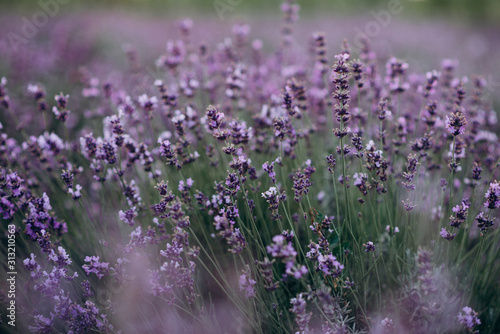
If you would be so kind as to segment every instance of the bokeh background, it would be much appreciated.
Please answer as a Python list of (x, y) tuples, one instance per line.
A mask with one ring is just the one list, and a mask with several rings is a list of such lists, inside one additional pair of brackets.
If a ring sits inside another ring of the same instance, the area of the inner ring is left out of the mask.
[[(13, 80), (44, 82), (58, 79), (61, 84), (71, 83), (72, 71), (84, 64), (91, 72), (111, 75), (112, 70), (120, 71), (127, 68), (127, 58), (123, 50), (124, 44), (132, 45), (137, 51), (140, 63), (154, 73), (154, 60), (164, 52), (166, 41), (179, 37), (175, 22), (188, 16), (194, 20), (193, 35), (196, 41), (214, 47), (231, 33), (231, 27), (237, 23), (248, 23), (252, 28), (250, 39), (262, 39), (265, 50), (271, 52), (279, 38), (281, 26), (280, 0), (42, 0), (38, 1), (18, 0), (0, 0), (0, 74), (9, 76)], [(368, 33), (373, 48), (382, 60), (394, 55), (408, 62), (411, 70), (422, 72), (438, 68), (443, 58), (457, 59), (460, 63), (458, 74), (482, 75), (488, 83), (488, 92), (498, 108), (500, 92), (500, 0), (345, 0), (340, 1), (298, 0), (301, 7), (299, 23), (295, 27), (295, 44), (307, 51), (309, 39), (313, 31), (325, 31), (327, 38), (327, 48), (330, 59), (339, 52), (342, 40), (346, 38), (352, 43), (363, 33)], [(26, 21), (33, 23), (34, 17), (44, 11), (50, 3), (57, 3), (56, 15), (49, 16), (47, 22), (37, 27), (33, 37), (23, 38)], [(14, 47), (12, 39), (21, 36), (23, 42)], [(54, 44), (63, 40), (64, 53)], [(389, 13), (391, 6), (399, 9), (397, 14)]]
[[(405, 12), (406, 16), (426, 18), (432, 17), (478, 24), (499, 23), (500, 17), (500, 2), (495, 0), (399, 0), (402, 4), (409, 7)], [(188, 15), (197, 14), (203, 16), (210, 16), (214, 6), (214, 0), (69, 0), (65, 6), (67, 11), (80, 10), (101, 10), (105, 9), (114, 10), (119, 9), (140, 12), (157, 15), (167, 15), (173, 17), (177, 15)], [(311, 15), (359, 15), (365, 14), (367, 10), (378, 8), (391, 1), (383, 0), (337, 0), (333, 1), (317, 0), (299, 1), (304, 14)], [(262, 14), (274, 9), (281, 2), (277, 0), (233, 0), (223, 2), (236, 4), (241, 15)], [(1, 0), (0, 5), (3, 10), (22, 12), (33, 10), (38, 1), (34, 0)]]

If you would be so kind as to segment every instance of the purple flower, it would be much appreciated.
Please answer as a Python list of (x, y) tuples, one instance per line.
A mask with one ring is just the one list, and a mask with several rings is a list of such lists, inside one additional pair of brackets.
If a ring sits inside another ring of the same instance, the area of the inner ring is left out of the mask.
[(433, 72), (427, 72), (426, 75), (426, 83), (425, 88), (423, 91), (423, 95), (426, 99), (429, 95), (433, 93), (438, 82), (439, 76), (440, 78), (441, 73), (435, 70), (431, 71)]
[(66, 223), (57, 221), (50, 211), (52, 208), (50, 204), (49, 198), (45, 192), (41, 198), (32, 197), (28, 204), (29, 214), (24, 221), (26, 225), (25, 233), (33, 240), (38, 240), (39, 237), (45, 233), (44, 231), (54, 230), (57, 234), (61, 235), (67, 232), (67, 227)]
[(167, 302), (169, 304), (173, 303), (175, 299), (175, 296), (173, 292), (173, 285), (166, 282), (164, 284), (162, 281), (162, 276), (159, 270), (150, 271), (150, 281), (149, 279), (151, 293), (155, 296), (162, 296)]
[(31, 271), (31, 277), (35, 279), (37, 279), (40, 275), (39, 271), (40, 271), (41, 266), (35, 261), (35, 257), (37, 257), (32, 253), (31, 252), (30, 258), (26, 258), (23, 262), (24, 265), (28, 271)]
[(387, 116), (391, 115), (391, 111), (387, 109), (387, 100), (383, 99), (380, 99), (379, 103), (378, 101), (377, 113), (378, 111), (378, 116), (377, 116), (380, 121), (384, 121)]
[[(303, 275), (307, 273), (307, 268), (304, 266), (299, 266), (296, 261), (297, 252), (295, 250), (292, 244), (292, 242), (287, 240), (287, 234), (285, 231), (284, 235), (277, 235), (273, 237), (273, 243), (267, 246), (267, 252), (271, 254), (272, 256), (277, 258), (281, 258), (283, 263), (285, 263), (285, 271), (286, 275), (283, 276), (289, 275), (294, 277), (299, 280)], [(292, 237), (291, 232), (288, 236)]]
[(375, 246), (373, 242), (369, 241), (365, 244), (362, 245), (365, 246), (365, 252), (374, 252), (375, 250)]
[(477, 181), (481, 180), (481, 177), (482, 169), (477, 162), (474, 162), (474, 164), (472, 170), (472, 179), (477, 180)]
[(167, 258), (168, 259), (178, 261), (182, 261), (181, 255), (184, 249), (182, 244), (178, 243), (174, 243), (174, 244), (167, 243), (166, 248), (165, 250), (161, 250), (160, 253), (162, 256)]
[(296, 171), (293, 177), (293, 181), (294, 199), (295, 201), (300, 202), (303, 194), (307, 195), (309, 193), (309, 189), (312, 185), (310, 180), (311, 174), (316, 170), (307, 166), (303, 172), (300, 170)]
[(239, 63), (231, 66), (227, 69), (226, 86), (225, 95), (231, 99), (236, 100), (241, 96), (244, 89), (246, 85), (246, 68), (243, 63)]
[(236, 194), (240, 188), (240, 181), (238, 175), (235, 173), (228, 173), (228, 175), (225, 182), (226, 185), (230, 195), (232, 196), (236, 195)]
[(81, 284), (83, 289), (84, 289), (84, 297), (90, 297), (94, 295), (94, 293), (91, 286), (89, 281), (88, 280), (84, 280)]
[(224, 119), (224, 113), (218, 111), (214, 106), (210, 105), (207, 109), (206, 114), (206, 116), (208, 120), (208, 125), (211, 130), (216, 130), (220, 128), (222, 124), (222, 120)]
[(317, 261), (319, 256), (321, 255), (322, 256), (320, 252), (320, 246), (314, 242), (311, 242), (308, 246), (310, 250), (306, 253), (306, 257), (314, 261)]
[(394, 324), (392, 319), (386, 317), (381, 321), (380, 325), (385, 331), (389, 332), (393, 330), (394, 328)]
[(140, 248), (144, 248), (147, 244), (147, 243), (151, 241), (151, 237), (148, 236), (143, 233), (142, 228), (141, 226), (137, 226), (135, 230), (130, 233), (130, 241), (126, 247), (125, 246), (125, 250), (128, 254), (129, 253), (134, 249), (138, 247)]
[(442, 178), (440, 180), (440, 186), (441, 186), (443, 191), (445, 191), (447, 186), (448, 186), (448, 181), (447, 183), (446, 179)]
[(128, 205), (132, 207), (136, 205), (141, 205), (141, 203), (142, 199), (140, 195), (140, 191), (139, 187), (135, 181), (136, 180), (131, 180), (129, 184), (125, 184), (123, 192), (123, 195), (126, 197)]
[(278, 220), (282, 217), (279, 213), (279, 203), (282, 199), (284, 195), (285, 194), (279, 195), (279, 194), (276, 188), (277, 187), (270, 187), (266, 192), (262, 193), (262, 197), (264, 197), (269, 205), (269, 210), (273, 211), (272, 212), (272, 219), (274, 220)]
[(296, 279), (300, 279), (302, 276), (306, 275), (308, 271), (306, 266), (304, 265), (300, 266), (300, 267), (296, 265), (294, 261), (291, 260), (286, 263), (286, 274), (292, 276)]
[(306, 332), (308, 328), (308, 324), (311, 318), (312, 314), (310, 313), (306, 313), (306, 299), (305, 301), (301, 292), (296, 298), (293, 298), (289, 301), (292, 305), (291, 312), (296, 314), (296, 318), (295, 320), (299, 328), (301, 333)]
[(482, 212), (478, 214), (475, 219), (476, 219), (478, 228), (480, 229), (482, 234), (484, 234), (487, 232), (489, 227), (491, 227), (494, 223), (494, 219), (496, 218), (490, 219), (486, 218), (483, 212)]
[(68, 295), (64, 295), (64, 291), (61, 290), (58, 294), (53, 297), (54, 301), (58, 302), (57, 303), (54, 308), (55, 315), (57, 315), (60, 319), (65, 320), (69, 320), (70, 318), (70, 308), (74, 305), (72, 301), (69, 296), (69, 293), (66, 294)]
[(34, 286), (34, 289), (41, 292), (44, 296), (48, 297), (53, 298), (61, 288), (61, 281), (64, 277), (67, 280), (71, 280), (78, 276), (75, 272), (73, 276), (68, 276), (68, 271), (66, 268), (58, 267), (53, 267), (51, 272), (44, 271), (37, 282)]
[(489, 188), (485, 194), (486, 202), (484, 203), (484, 207), (487, 208), (491, 209), (498, 208), (500, 207), (500, 183), (499, 181), (495, 181), (492, 183), (490, 183)]
[(275, 164), (274, 160), (272, 163), (266, 162), (262, 165), (262, 168), (267, 172), (273, 183), (274, 184), (276, 184), (276, 174), (274, 170), (274, 162)]
[(444, 228), (442, 228), (440, 232), (440, 236), (445, 239), (450, 241), (453, 240), (456, 234), (454, 233), (452, 234)]
[(293, 247), (291, 242), (286, 243), (286, 238), (282, 235), (277, 235), (272, 238), (273, 243), (272, 244), (267, 246), (267, 252), (271, 254), (274, 257), (281, 258), (294, 257), (298, 254), (297, 253)]
[(72, 188), (73, 186), (73, 180), (74, 176), (71, 172), (67, 170), (63, 170), (62, 174), (61, 175), (63, 180), (65, 184), (68, 188)]
[(416, 206), (415, 204), (411, 203), (410, 199), (405, 200), (407, 201), (402, 201), (404, 205), (405, 210), (408, 211), (408, 212), (413, 210)]
[(126, 138), (123, 135), (125, 132), (121, 123), (121, 119), (120, 118), (123, 114), (123, 110), (119, 110), (119, 115), (113, 115), (109, 117), (109, 123), (112, 127), (112, 131), (114, 135), (114, 142), (117, 147), (122, 147)]
[(426, 295), (437, 290), (433, 274), (432, 253), (425, 249), (419, 247), (417, 254), (418, 279), (421, 283), (421, 288)]
[(220, 209), (220, 215), (214, 216), (214, 224), (217, 230), (221, 231), (218, 234), (224, 239), (226, 239), (227, 243), (232, 247), (228, 250), (234, 254), (239, 254), (245, 248), (247, 244), (245, 239), (242, 234), (239, 228), (234, 228), (235, 221), (239, 214), (237, 208), (229, 208), (228, 210)]
[(36, 326), (28, 326), (29, 329), (32, 333), (43, 334), (53, 333), (53, 317), (52, 313), (50, 318), (46, 318), (40, 314), (35, 316), (34, 317), (34, 325)]
[(455, 216), (450, 216), (450, 226), (457, 227), (455, 228), (460, 228), (461, 224), (465, 221), (468, 215), (469, 203), (468, 205), (467, 201), (463, 201), (461, 204), (456, 206), (452, 208), (452, 210), (455, 214)]
[[(37, 85), (32, 84), (28, 84), (27, 89), (28, 93), (30, 93), (33, 98), (37, 101), (39, 111), (43, 111), (47, 110), (48, 106), (44, 99), (46, 95), (46, 94), (43, 88)], [(2, 79), (2, 87), (8, 82), (2, 78)]]
[(53, 249), (50, 255), (49, 253), (49, 259), (55, 262), (58, 266), (59, 267), (64, 267), (72, 263), (72, 262), (68, 255), (63, 247), (59, 246), (57, 252), (57, 254)]
[(470, 330), (472, 330), (476, 325), (480, 325), (481, 323), (480, 319), (478, 317), (478, 313), (476, 312), (471, 308), (467, 306), (462, 309), (462, 312), (458, 315), (458, 319), (459, 323), (464, 325)]
[(7, 220), (13, 218), (14, 215), (16, 211), (15, 206), (12, 202), (7, 199), (7, 196), (3, 197), (3, 195), (0, 199), (0, 215), (1, 213), (3, 219)]
[(240, 275), (239, 280), (239, 285), (240, 291), (244, 291), (246, 297), (248, 298), (252, 298), (256, 297), (256, 292), (254, 287), (256, 283), (256, 281), (250, 277), (250, 269), (247, 265), (247, 270), (243, 271), (243, 274)]
[(187, 262), (187, 263), (170, 260), (171, 261), (164, 262), (160, 268), (160, 271), (164, 276), (167, 282), (177, 288), (186, 289), (187, 295), (188, 300), (190, 303), (194, 301), (194, 286), (193, 275), (195, 271), (195, 263), (192, 261)]
[(184, 180), (180, 180), (179, 183), (178, 190), (182, 192), (183, 191), (189, 191), (194, 183), (194, 181), (190, 178), (189, 177), (186, 181), (186, 183)]
[(53, 108), (53, 112), (58, 120), (62, 122), (65, 122), (70, 111), (68, 110), (67, 109), (67, 100), (69, 99), (69, 95), (63, 95), (61, 92), (60, 95), (56, 95), (55, 98), (56, 103), (57, 101), (57, 108), (55, 105)]
[(353, 176), (354, 182), (353, 184), (357, 187), (363, 195), (367, 195), (368, 192), (367, 192), (369, 188), (371, 188), (370, 184), (368, 182), (367, 184), (368, 175), (365, 173), (355, 173)]
[[(349, 82), (351, 75), (348, 63), (349, 57), (349, 53), (343, 53), (335, 56), (337, 60), (333, 67), (333, 82), (335, 86), (335, 91), (333, 92), (333, 96), (336, 101), (334, 108), (336, 118), (339, 123), (344, 123), (348, 122), (350, 118), (349, 105), (350, 98), (349, 91)], [(336, 136), (345, 136), (345, 133), (340, 134), (340, 133)]]
[(6, 182), (5, 187), (11, 191), (12, 195), (12, 196), (17, 198), (22, 196), (24, 194), (23, 179), (19, 177), (17, 172), (13, 172), (6, 175), (5, 180)]
[(9, 108), (9, 97), (6, 93), (6, 91), (5, 87), (7, 83), (7, 79), (5, 77), (1, 77), (0, 80), (0, 105), (7, 109)]
[(411, 87), (408, 82), (404, 82), (403, 77), (407, 70), (409, 66), (408, 64), (392, 56), (386, 64), (386, 71), (387, 69), (385, 81), (389, 86), (392, 92), (396, 93), (400, 93), (407, 90)]
[(99, 310), (91, 300), (87, 300), (84, 307), (75, 303), (69, 306), (69, 329), (68, 333), (88, 333), (96, 330), (102, 332), (111, 332), (112, 326), (108, 322), (105, 315), (101, 314)]
[(174, 165), (178, 166), (178, 160), (172, 144), (169, 140), (163, 140), (160, 138), (158, 138), (158, 142), (161, 146), (160, 147), (160, 155), (166, 158), (169, 165)]
[(277, 289), (279, 284), (279, 282), (275, 282), (274, 279), (272, 266), (275, 261), (274, 258), (271, 262), (267, 257), (262, 261), (257, 261), (260, 267), (259, 270), (262, 275), (263, 278), (265, 283), (265, 287), (267, 291), (273, 291)]
[(326, 157), (326, 161), (328, 165), (328, 169), (330, 173), (334, 173), (334, 171), (336, 164), (336, 160), (331, 153), (330, 155)]
[(133, 226), (134, 224), (134, 219), (137, 215), (136, 207), (135, 206), (130, 209), (126, 211), (119, 210), (119, 219), (124, 222), (128, 224), (129, 226)]
[(68, 193), (72, 195), (73, 200), (78, 200), (82, 195), (80, 191), (81, 191), (82, 187), (81, 185), (77, 184), (74, 188), (70, 188), (68, 189)]
[(96, 139), (92, 136), (92, 132), (86, 136), (80, 138), (81, 149), (88, 160), (96, 155), (97, 147), (97, 143)]
[(105, 276), (109, 273), (109, 263), (105, 262), (100, 262), (99, 260), (99, 256), (86, 256), (84, 260), (85, 262), (89, 262), (89, 264), (84, 264), (82, 267), (85, 271), (88, 276), (90, 273), (94, 273), (100, 279)]
[(145, 94), (144, 94), (140, 96), (139, 95), (138, 102), (145, 111), (151, 111), (157, 108), (158, 100), (154, 95), (153, 97), (149, 97)]
[(452, 112), (449, 117), (447, 116), (446, 115), (445, 128), (454, 136), (456, 136), (461, 135), (465, 133), (465, 126), (467, 123), (467, 121), (464, 114), (459, 110)]
[(324, 256), (321, 253), (318, 257), (318, 268), (322, 271), (325, 276), (339, 277), (341, 273), (345, 266), (341, 264), (337, 261), (336, 257), (331, 254)]
[(274, 136), (281, 141), (283, 141), (285, 137), (286, 133), (287, 121), (284, 117), (276, 117), (273, 122), (274, 130)]
[(194, 183), (194, 181), (190, 178), (189, 177), (186, 181), (182, 180), (179, 181), (178, 189), (181, 193), (182, 202), (188, 206), (189, 208), (191, 205), (191, 198), (189, 192)]
[(61, 94), (55, 96), (54, 99), (55, 99), (57, 103), (57, 107), (60, 109), (65, 109), (68, 102), (69, 96), (69, 94), (63, 95), (63, 93), (59, 93)]
[[(399, 228), (397, 227), (398, 226), (394, 227), (393, 231), (392, 229), (390, 225), (387, 225), (385, 229), (389, 234), (391, 234), (395, 234), (400, 232)], [(391, 229), (392, 231), (392, 233), (391, 233)]]
[(167, 54), (163, 55), (156, 61), (156, 65), (160, 67), (160, 66), (164, 66), (168, 68), (173, 69), (180, 65), (183, 61), (185, 57), (186, 53), (186, 49), (183, 41), (179, 40), (173, 41), (169, 40), (166, 46)]

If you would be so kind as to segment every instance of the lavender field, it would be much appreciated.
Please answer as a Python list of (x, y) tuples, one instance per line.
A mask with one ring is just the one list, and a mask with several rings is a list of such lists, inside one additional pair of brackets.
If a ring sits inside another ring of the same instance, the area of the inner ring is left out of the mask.
[(406, 16), (412, 1), (378, 2), (358, 16), (313, 11), (308, 4), (287, 0), (248, 15), (242, 0), (214, 1), (189, 16), (174, 6), (165, 18), (158, 12), (87, 8), (80, 2), (50, 0), (0, 13), (0, 210), (1, 224), (0, 333), (265, 333), (500, 333), (500, 151), (498, 115), (500, 100), (500, 26), (487, 20), (466, 24), (440, 17)]

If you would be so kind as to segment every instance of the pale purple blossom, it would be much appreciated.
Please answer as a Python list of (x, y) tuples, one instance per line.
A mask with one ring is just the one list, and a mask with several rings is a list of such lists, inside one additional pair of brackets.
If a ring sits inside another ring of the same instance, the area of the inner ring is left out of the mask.
[(124, 222), (131, 226), (133, 226), (135, 222), (134, 223), (134, 219), (137, 215), (136, 207), (135, 206), (130, 209), (126, 211), (119, 210), (119, 219)]
[(494, 181), (496, 182), (490, 183), (488, 190), (485, 194), (486, 202), (484, 203), (484, 207), (487, 208), (492, 209), (499, 208), (500, 206), (500, 182), (498, 181)]
[(317, 257), (318, 263), (318, 268), (322, 271), (325, 276), (338, 277), (339, 277), (341, 273), (345, 266), (338, 262), (336, 257), (331, 254), (328, 254), (325, 256), (321, 254)]
[(78, 200), (83, 195), (81, 194), (82, 186), (78, 184), (73, 188), (68, 188), (68, 193), (72, 195), (73, 200)]
[(244, 292), (246, 297), (248, 298), (252, 298), (256, 297), (256, 293), (255, 288), (256, 281), (250, 277), (250, 269), (251, 268), (247, 267), (247, 270), (243, 272), (244, 273), (240, 275), (239, 280), (239, 285), (240, 291)]
[(373, 242), (371, 241), (369, 241), (365, 244), (362, 245), (365, 247), (365, 252), (374, 252), (375, 250), (375, 246)]
[(88, 262), (88, 264), (84, 264), (82, 267), (85, 271), (88, 276), (92, 273), (93, 273), (100, 279), (107, 275), (108, 274), (110, 269), (109, 264), (108, 262), (101, 262), (99, 256), (86, 256), (84, 260), (86, 262)]
[(467, 306), (462, 309), (462, 310), (458, 316), (458, 319), (459, 323), (464, 325), (470, 330), (472, 330), (476, 325), (480, 325), (481, 323), (480, 319), (478, 317), (478, 313), (476, 312), (471, 308)]
[(456, 234), (457, 233), (453, 233), (453, 234), (445, 229), (446, 228), (442, 228), (439, 234), (443, 238), (450, 241), (454, 239)]

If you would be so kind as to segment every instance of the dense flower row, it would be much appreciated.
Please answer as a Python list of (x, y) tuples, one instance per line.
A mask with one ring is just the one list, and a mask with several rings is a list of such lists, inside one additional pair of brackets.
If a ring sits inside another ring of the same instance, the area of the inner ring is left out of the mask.
[[(0, 108), (5, 115), (0, 126), (0, 216), (15, 225), (24, 266), (19, 277), (26, 290), (20, 297), (29, 331), (37, 333), (64, 331), (71, 333), (118, 332), (135, 322), (154, 331), (234, 331), (236, 324), (218, 324), (218, 301), (231, 303), (232, 313), (251, 332), (398, 333), (424, 333), (466, 329), (473, 333), (483, 322), (498, 329), (498, 298), (488, 299), (483, 293), (499, 274), (496, 220), (500, 203), (500, 182), (495, 179), (500, 156), (495, 112), (484, 96), (485, 80), (456, 76), (457, 61), (443, 59), (440, 70), (411, 74), (411, 65), (397, 58), (379, 59), (366, 38), (358, 55), (345, 42), (334, 58), (327, 55), (325, 33), (312, 33), (311, 53), (305, 56), (294, 49), (293, 29), (300, 7), (288, 0), (280, 7), (284, 15), (282, 35), (275, 54), (265, 55), (262, 40), (250, 40), (250, 26), (237, 24), (232, 35), (216, 47), (195, 43), (192, 37), (193, 22), (188, 19), (179, 22), (180, 39), (168, 41), (165, 52), (155, 62), (164, 74), (141, 94), (133, 94), (134, 79), (119, 81), (80, 68), (80, 82), (72, 90), (50, 97), (51, 88), (31, 81), (23, 87), (10, 86), (5, 76), (0, 81)], [(132, 77), (141, 71), (134, 48), (126, 47)], [(467, 279), (453, 287), (449, 278), (468, 267)], [(128, 307), (134, 310), (132, 319), (125, 319)]]

